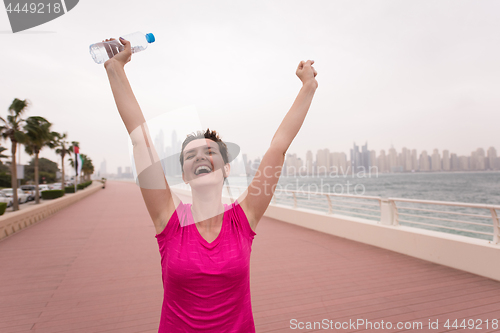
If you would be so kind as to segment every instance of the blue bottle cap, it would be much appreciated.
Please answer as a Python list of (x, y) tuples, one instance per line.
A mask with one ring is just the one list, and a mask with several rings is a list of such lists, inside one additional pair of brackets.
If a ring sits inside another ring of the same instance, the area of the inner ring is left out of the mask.
[(152, 43), (155, 42), (155, 38), (153, 34), (151, 33), (147, 33), (146, 35), (146, 39), (148, 43)]

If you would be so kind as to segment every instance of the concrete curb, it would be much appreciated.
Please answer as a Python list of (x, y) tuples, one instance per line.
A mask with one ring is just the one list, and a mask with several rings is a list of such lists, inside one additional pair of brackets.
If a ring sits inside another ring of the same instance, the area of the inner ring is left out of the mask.
[(92, 185), (73, 194), (68, 194), (61, 198), (45, 201), (37, 205), (11, 213), (4, 213), (4, 215), (0, 216), (0, 241), (48, 217), (82, 199), (102, 189), (102, 184), (99, 182), (94, 182)]

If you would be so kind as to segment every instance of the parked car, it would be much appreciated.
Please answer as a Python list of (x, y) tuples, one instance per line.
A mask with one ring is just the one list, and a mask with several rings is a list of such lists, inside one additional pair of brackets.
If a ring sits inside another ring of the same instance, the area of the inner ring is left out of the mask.
[(12, 199), (11, 197), (7, 197), (5, 193), (1, 192), (0, 193), (0, 202), (2, 202), (7, 203), (7, 207), (11, 207), (13, 203)]
[(60, 183), (56, 183), (48, 185), (52, 187), (51, 189), (56, 190), (61, 190), (62, 188), (62, 184)]
[(36, 190), (35, 185), (22, 185), (21, 188), (21, 190), (25, 191), (23, 192), (28, 195), (28, 201), (30, 201), (35, 200), (35, 196)]
[(40, 184), (39, 187), (39, 191), (41, 196), (41, 192), (46, 190), (50, 190), (53, 189), (51, 185), (45, 184)]
[[(28, 201), (28, 195), (24, 193), (24, 191), (19, 188), (17, 190), (18, 201), (20, 204), (25, 203)], [(13, 197), (13, 189), (11, 188), (8, 188), (1, 190), (7, 197)]]

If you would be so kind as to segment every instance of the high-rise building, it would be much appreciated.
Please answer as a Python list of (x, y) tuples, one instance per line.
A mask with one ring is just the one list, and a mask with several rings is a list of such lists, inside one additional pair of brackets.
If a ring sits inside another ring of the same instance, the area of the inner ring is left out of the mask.
[(381, 150), (377, 161), (378, 170), (381, 174), (382, 173), (388, 172), (387, 161), (387, 157), (385, 153), (385, 150)]
[(426, 150), (423, 150), (420, 155), (419, 165), (420, 169), (420, 171), (430, 171), (430, 168), (429, 157), (427, 154)]
[(490, 170), (498, 170), (500, 167), (496, 162), (497, 158), (497, 153), (495, 148), (494, 147), (490, 147), (487, 154), (488, 168)]
[(419, 170), (417, 154), (417, 150), (415, 149), (413, 149), (411, 153), (412, 163), (412, 170)]
[(450, 165), (451, 171), (459, 171), (460, 169), (459, 159), (457, 155), (458, 154), (452, 153), (450, 159)]
[(479, 148), (476, 150), (477, 154), (477, 159), (476, 170), (485, 170), (486, 158), (485, 152), (483, 148)]
[(439, 154), (438, 149), (434, 149), (433, 152), (431, 162), (431, 167), (432, 171), (441, 171), (442, 169), (441, 163), (441, 159)]
[(100, 169), (100, 176), (102, 177), (106, 177), (107, 173), (107, 164), (105, 159), (101, 162)]
[(460, 156), (459, 159), (460, 171), (467, 171), (471, 169), (470, 166), (470, 161), (468, 160), (472, 159), (466, 156)]
[(396, 169), (398, 165), (397, 160), (397, 153), (394, 147), (392, 147), (389, 149), (388, 156), (388, 169), (390, 172), (394, 172)]
[(449, 155), (449, 151), (447, 150), (443, 150), (442, 165), (442, 170), (445, 171), (450, 171), (451, 169), (450, 159)]
[(339, 167), (342, 173), (347, 174), (349, 170), (348, 169), (349, 165), (350, 165), (347, 159), (347, 155), (343, 152), (341, 152), (339, 156)]
[(296, 154), (288, 154), (286, 155), (285, 166), (285, 171), (287, 176), (292, 176), (299, 175), (303, 166), (303, 162), (299, 157), (298, 159)]
[(316, 174), (319, 175), (324, 175), (329, 173), (330, 167), (330, 162), (329, 160), (330, 156), (329, 151), (330, 150), (326, 149), (321, 150), (321, 149), (317, 151), (316, 158)]
[(402, 148), (401, 165), (403, 166), (403, 170), (408, 172), (412, 170), (412, 160), (411, 151), (408, 149), (404, 147)]
[(122, 174), (122, 167), (118, 167), (117, 170), (117, 175), (119, 178)]
[(306, 154), (306, 169), (307, 175), (311, 175), (313, 172), (313, 155), (312, 151), (308, 150)]
[(361, 152), (358, 146), (354, 143), (352, 148), (350, 152), (351, 152), (351, 165), (353, 174), (364, 171), (368, 173), (371, 162), (370, 164), (370, 153), (367, 146), (367, 143), (361, 147)]
[(376, 151), (375, 150), (371, 150), (370, 153), (369, 163), (369, 167), (377, 167)]

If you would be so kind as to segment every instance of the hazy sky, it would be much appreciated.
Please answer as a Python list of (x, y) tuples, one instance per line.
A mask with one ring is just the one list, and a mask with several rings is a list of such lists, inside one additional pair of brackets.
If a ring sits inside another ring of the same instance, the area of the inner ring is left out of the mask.
[[(294, 73), (300, 60), (314, 59), (319, 87), (304, 125), (288, 152), (304, 157), (306, 151), (327, 148), (348, 153), (354, 141), (378, 152), (393, 145), (399, 151), (404, 147), (430, 151), (447, 149), (460, 155), (469, 155), (472, 150), (493, 146), (500, 151), (500, 1), (289, 1), (185, 1), (111, 1), (82, 0), (75, 8), (60, 18), (24, 32), (12, 34), (6, 12), (0, 9), (0, 36), (2, 43), (0, 70), (0, 115), (6, 117), (8, 107), (14, 98), (29, 99), (32, 104), (25, 117), (39, 115), (54, 123), (53, 130), (68, 133), (70, 139), (81, 142), (81, 152), (90, 156), (98, 170), (103, 159), (107, 160), (108, 172), (116, 172), (117, 167), (130, 165), (127, 133), (116, 109), (104, 67), (93, 63), (87, 46), (104, 39), (138, 31), (155, 33), (157, 41), (145, 51), (133, 56), (126, 70), (133, 89), (147, 119), (188, 106), (196, 106), (202, 126), (220, 130), (223, 139), (237, 143), (251, 159), (263, 155), (282, 119), (292, 104), (302, 84)], [(55, 154), (46, 148), (40, 155), (55, 160)], [(10, 147), (10, 143), (3, 141), (2, 146)], [(177, 133), (181, 138), (189, 133)]]

